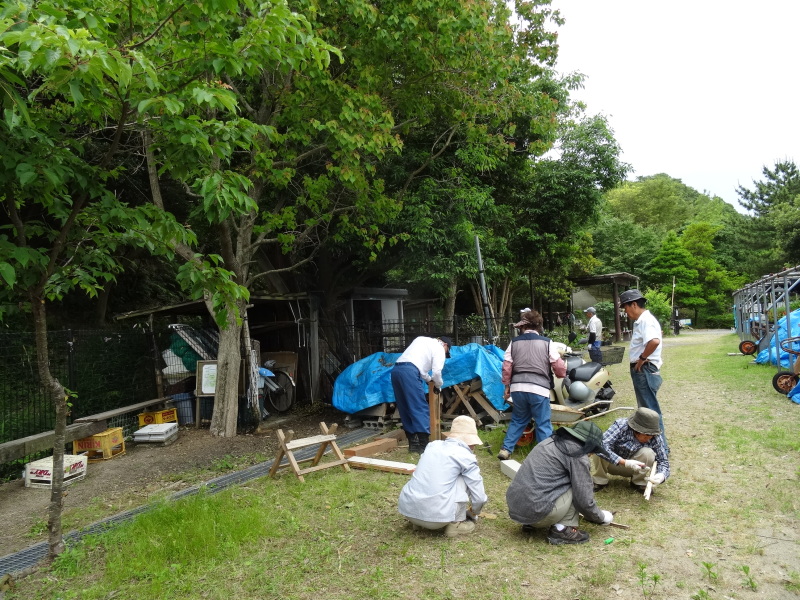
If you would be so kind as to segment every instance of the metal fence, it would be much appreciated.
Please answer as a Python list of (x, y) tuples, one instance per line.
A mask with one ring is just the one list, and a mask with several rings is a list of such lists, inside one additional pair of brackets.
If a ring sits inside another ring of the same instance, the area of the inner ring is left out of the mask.
[[(78, 418), (157, 397), (152, 337), (141, 331), (85, 331), (63, 330), (48, 333), (49, 356), (51, 373), (68, 389), (76, 394), (71, 400), (71, 408), (68, 423)], [(0, 333), (0, 443), (22, 438), (52, 430), (54, 426), (55, 412), (51, 401), (39, 380), (34, 334), (26, 332)], [(0, 466), (0, 479), (19, 474), (18, 462), (27, 462), (34, 457), (27, 457), (14, 464)]]

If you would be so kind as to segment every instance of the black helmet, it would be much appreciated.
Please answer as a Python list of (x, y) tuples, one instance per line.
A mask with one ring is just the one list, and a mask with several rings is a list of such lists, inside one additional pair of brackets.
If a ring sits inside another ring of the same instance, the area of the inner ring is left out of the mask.
[(638, 289), (631, 289), (625, 291), (621, 293), (619, 297), (620, 305), (624, 305), (637, 300), (644, 299), (644, 297)]

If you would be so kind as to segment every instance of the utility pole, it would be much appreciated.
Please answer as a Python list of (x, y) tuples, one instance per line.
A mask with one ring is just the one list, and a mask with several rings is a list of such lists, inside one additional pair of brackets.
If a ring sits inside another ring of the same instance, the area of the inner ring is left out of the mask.
[(481, 292), (484, 316), (486, 324), (487, 334), (489, 342), (494, 343), (494, 335), (486, 285), (484, 274), (484, 268), (480, 248), (479, 238), (476, 234), (475, 241), (479, 275), (479, 279)]

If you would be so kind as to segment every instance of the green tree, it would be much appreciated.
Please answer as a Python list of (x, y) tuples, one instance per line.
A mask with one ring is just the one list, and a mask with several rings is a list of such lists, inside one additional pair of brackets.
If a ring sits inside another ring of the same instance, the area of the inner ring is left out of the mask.
[[(83, 11), (66, 11), (59, 5), (41, 1), (34, 6), (5, 4), (0, 15), (0, 80), (4, 117), (0, 124), (0, 198), (9, 223), (0, 228), (0, 273), (6, 284), (0, 292), (6, 301), (19, 301), (33, 314), (38, 378), (52, 400), (55, 412), (54, 470), (49, 512), (49, 553), (52, 557), (64, 550), (61, 521), (64, 445), (69, 395), (62, 382), (50, 372), (47, 307), (77, 288), (92, 297), (122, 269), (114, 254), (119, 246), (132, 244), (170, 255), (170, 245), (161, 240), (190, 244), (195, 238), (169, 216), (147, 206), (133, 207), (119, 200), (114, 191), (126, 115), (106, 92), (124, 97), (135, 78), (147, 73), (151, 65), (135, 52), (126, 52), (108, 42), (106, 23)], [(112, 134), (94, 139), (94, 132), (106, 130), (110, 122)]]
[(671, 297), (674, 289), (674, 305), (689, 308), (695, 308), (703, 306), (707, 303), (703, 297), (698, 272), (693, 266), (694, 261), (690, 252), (681, 245), (677, 235), (671, 231), (665, 236), (660, 249), (647, 266), (648, 283), (654, 286), (663, 293)]
[(753, 213), (753, 217), (746, 231), (745, 242), (750, 253), (754, 264), (751, 274), (756, 275), (778, 271), (800, 262), (800, 172), (792, 161), (777, 161), (775, 167), (770, 169), (765, 166), (762, 171), (763, 180), (753, 182), (753, 190), (740, 185), (737, 191), (740, 204)]

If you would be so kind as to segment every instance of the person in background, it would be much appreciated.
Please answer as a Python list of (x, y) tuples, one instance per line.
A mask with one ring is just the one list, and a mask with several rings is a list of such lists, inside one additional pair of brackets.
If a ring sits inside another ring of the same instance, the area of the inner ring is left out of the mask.
[(537, 443), (540, 443), (552, 434), (550, 402), (550, 391), (554, 386), (553, 372), (559, 377), (565, 377), (567, 367), (550, 339), (541, 335), (542, 317), (536, 310), (522, 313), (521, 321), (515, 324), (522, 334), (512, 340), (505, 353), (502, 369), (502, 381), (505, 385), (504, 398), (512, 398), (512, 418), (498, 456), (500, 460), (507, 460), (515, 448), (525, 429), (533, 418)]
[(409, 441), (409, 453), (423, 453), (428, 443), (430, 434), (430, 410), (427, 397), (427, 382), (432, 381), (436, 389), (442, 389), (442, 370), (452, 346), (451, 338), (444, 336), (437, 338), (420, 336), (416, 337), (395, 363), (390, 375), (396, 403), (404, 430)]
[(656, 317), (646, 308), (646, 300), (638, 289), (631, 289), (621, 293), (619, 298), (621, 307), (625, 310), (627, 317), (634, 321), (629, 349), (630, 371), (634, 390), (638, 406), (648, 408), (659, 414), (660, 427), (664, 444), (669, 453), (669, 447), (664, 427), (662, 412), (657, 397), (657, 393), (663, 383), (660, 371), (662, 364), (662, 329)]
[(599, 524), (610, 524), (613, 519), (612, 513), (599, 508), (595, 502), (588, 454), (602, 450), (602, 431), (593, 423), (581, 421), (572, 427), (561, 427), (550, 438), (536, 445), (523, 462), (507, 491), (506, 497), (510, 519), (523, 525), (523, 531), (546, 529), (548, 542), (552, 544), (579, 544), (589, 540), (589, 534), (578, 529), (580, 514), (589, 521)]
[[(609, 484), (609, 475), (620, 475), (630, 479), (630, 486), (642, 494), (645, 490), (648, 482), (658, 485), (664, 482), (670, 475), (670, 466), (666, 449), (661, 436), (659, 416), (654, 410), (639, 407), (631, 417), (618, 419), (611, 425), (603, 435), (603, 449), (590, 458), (594, 472), (593, 479), (595, 492), (600, 491)], [(650, 473), (653, 462), (657, 462), (656, 472), (651, 478)]]
[(583, 311), (588, 320), (587, 330), (588, 336), (583, 342), (587, 344), (591, 361), (594, 362), (602, 363), (602, 354), (600, 350), (602, 342), (602, 321), (597, 317), (595, 307), (591, 306)]
[(473, 451), (475, 446), (482, 443), (478, 436), (475, 422), (471, 417), (463, 415), (454, 419), (447, 439), (431, 441), (422, 455), (412, 476), (400, 492), (398, 511), (416, 528), (435, 530), (444, 529), (444, 534), (449, 537), (472, 533), (482, 509), (488, 500), (476, 456)]

